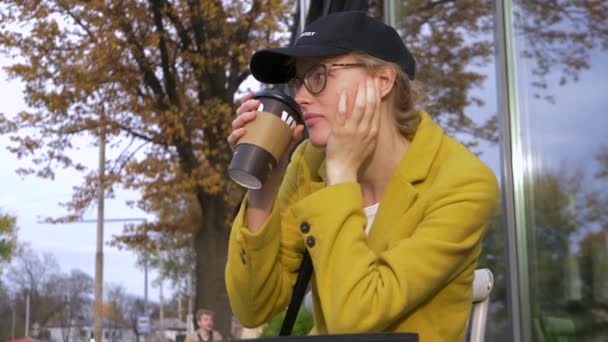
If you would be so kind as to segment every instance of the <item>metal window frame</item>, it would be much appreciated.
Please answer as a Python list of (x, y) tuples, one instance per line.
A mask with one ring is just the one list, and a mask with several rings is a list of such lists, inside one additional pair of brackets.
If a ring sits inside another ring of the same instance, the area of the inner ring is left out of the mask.
[(532, 341), (532, 326), (529, 284), (528, 244), (526, 226), (526, 204), (527, 200), (525, 188), (526, 162), (524, 151), (520, 107), (517, 90), (517, 82), (515, 40), (513, 21), (513, 0), (494, 0), (497, 87), (498, 109), (500, 114), (500, 123), (501, 135), (500, 149), (502, 172), (503, 215), (506, 243), (508, 312), (511, 336), (510, 341)]

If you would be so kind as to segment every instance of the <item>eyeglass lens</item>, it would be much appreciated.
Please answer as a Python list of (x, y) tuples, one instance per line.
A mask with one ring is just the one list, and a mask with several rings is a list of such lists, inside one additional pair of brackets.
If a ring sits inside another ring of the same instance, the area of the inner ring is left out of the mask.
[(317, 64), (308, 69), (304, 74), (302, 78), (298, 77), (292, 78), (289, 82), (289, 88), (292, 94), (295, 95), (302, 85), (302, 79), (304, 80), (304, 84), (308, 91), (312, 94), (318, 94), (324, 89), (327, 77), (326, 69), (325, 65)]

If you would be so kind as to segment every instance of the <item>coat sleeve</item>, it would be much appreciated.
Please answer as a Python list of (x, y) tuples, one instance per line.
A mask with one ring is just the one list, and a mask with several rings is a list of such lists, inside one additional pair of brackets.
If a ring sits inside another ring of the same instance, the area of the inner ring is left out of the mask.
[(232, 226), (229, 242), (227, 263), (225, 273), (225, 278), (228, 295), (233, 311), (243, 326), (251, 328), (260, 326), (286, 307), (290, 299), (304, 250), (303, 243), (292, 220), (284, 216), (285, 209), (295, 200), (297, 190), (298, 166), (305, 144), (301, 144), (294, 153), (269, 217), (258, 232), (252, 233), (247, 227), (246, 219), (247, 201), (246, 196)]
[[(326, 321), (328, 334), (382, 331), (410, 312), (444, 286), (469, 263), (477, 258), (488, 221), (492, 214), (497, 198), (497, 180), (490, 169), (462, 170), (466, 176), (452, 176), (437, 179), (429, 195), (423, 218), (411, 236), (395, 242), (387, 251), (377, 254), (368, 247), (363, 227), (366, 223), (360, 186), (356, 183), (341, 183), (316, 192), (304, 198), (294, 205), (291, 211), (296, 220), (309, 223), (311, 231), (305, 239), (314, 238), (314, 243), (306, 243), (314, 265), (318, 298)], [(399, 229), (399, 222), (394, 222), (395, 229)]]

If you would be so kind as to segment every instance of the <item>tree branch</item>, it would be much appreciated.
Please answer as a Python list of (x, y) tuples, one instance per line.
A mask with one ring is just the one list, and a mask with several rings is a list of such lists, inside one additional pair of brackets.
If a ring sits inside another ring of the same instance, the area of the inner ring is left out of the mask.
[(168, 9), (166, 13), (169, 19), (172, 23), (178, 33), (183, 49), (186, 50), (191, 46), (193, 42), (184, 26), (181, 21), (177, 17), (173, 11), (173, 7), (172, 7), (170, 2), (164, 0), (163, 5)]
[[(151, 142), (147, 141), (146, 141), (132, 151), (128, 157), (125, 158), (124, 157), (122, 161), (121, 158), (124, 152), (126, 152), (126, 149), (116, 158), (116, 162), (114, 166), (116, 166), (117, 166), (118, 162), (121, 161), (120, 165), (114, 173), (116, 174), (120, 174), (126, 165), (140, 149), (149, 143)], [(128, 145), (130, 146), (134, 140), (132, 140), (132, 142)], [(113, 167), (112, 171), (111, 172), (116, 168)]]
[(127, 39), (127, 43), (133, 47), (130, 50), (137, 64), (144, 75), (143, 79), (145, 84), (153, 91), (156, 96), (157, 105), (161, 108), (166, 108), (163, 99), (165, 98), (165, 94), (161, 84), (147, 60), (145, 54), (143, 47), (138, 42), (138, 40), (135, 36), (129, 23), (123, 20), (122, 19), (120, 26)]
[(161, 61), (161, 67), (163, 71), (165, 85), (165, 89), (173, 106), (181, 108), (179, 97), (177, 93), (177, 89), (175, 75), (172, 69), (171, 63), (169, 60), (169, 54), (167, 50), (166, 35), (162, 19), (162, 0), (150, 0), (150, 3), (153, 14), (156, 29), (159, 36), (158, 47), (160, 51)]
[(119, 123), (118, 122), (118, 127), (122, 130), (133, 136), (143, 140), (149, 142), (162, 145), (164, 146), (168, 146), (169, 145), (165, 142), (161, 140), (155, 139), (154, 137), (150, 137), (142, 133), (136, 132), (132, 129)]
[(95, 42), (96, 40), (95, 36), (79, 17), (78, 17), (69, 9), (70, 7), (62, 2), (63, 1), (57, 1), (57, 5), (67, 13), (76, 23), (79, 26), (86, 32), (92, 42)]
[(200, 53), (204, 50), (205, 35), (204, 33), (206, 29), (205, 21), (203, 20), (203, 16), (201, 6), (201, 1), (193, 0), (188, 1), (188, 2), (192, 15), (191, 19), (192, 25), (192, 29), (194, 33), (194, 40), (196, 47), (196, 51)]

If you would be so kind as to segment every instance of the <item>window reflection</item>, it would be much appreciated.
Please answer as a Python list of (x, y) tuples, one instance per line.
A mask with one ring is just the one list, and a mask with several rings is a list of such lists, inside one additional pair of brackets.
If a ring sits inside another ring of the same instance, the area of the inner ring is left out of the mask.
[[(525, 209), (530, 285), (529, 290), (534, 340), (604, 340), (608, 334), (608, 136), (605, 131), (608, 126), (608, 117), (602, 111), (608, 103), (605, 93), (608, 70), (608, 2), (604, 1), (514, 1), (513, 25), (516, 60), (517, 90), (522, 136), (512, 137), (523, 141), (525, 167)], [(418, 78), (427, 85), (432, 103), (430, 113), (452, 135), (471, 146), (499, 174), (499, 151), (495, 144), (498, 134), (495, 112), (505, 113), (504, 109), (496, 110), (493, 47), (494, 14), (491, 1), (436, 1), (404, 0), (384, 2), (391, 7), (390, 18), (416, 56), (419, 66)], [(505, 340), (508, 336), (503, 227), (502, 214), (498, 211), (486, 238), (480, 267), (490, 267), (496, 276), (486, 338), (490, 340)]]
[(604, 340), (608, 335), (608, 281), (607, 275), (608, 225), (608, 196), (606, 180), (608, 136), (605, 132), (608, 122), (604, 109), (608, 103), (605, 92), (608, 69), (608, 4), (604, 1), (570, 2), (515, 1), (513, 26), (515, 34), (517, 89), (520, 106), (524, 159), (528, 161), (526, 179), (526, 229), (527, 234), (530, 305), (534, 340)]

